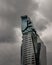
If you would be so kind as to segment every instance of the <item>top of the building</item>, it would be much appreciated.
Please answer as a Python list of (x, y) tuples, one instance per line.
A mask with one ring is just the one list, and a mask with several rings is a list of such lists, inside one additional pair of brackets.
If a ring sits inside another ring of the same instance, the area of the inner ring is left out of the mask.
[(21, 19), (27, 19), (28, 18), (27, 15), (23, 15), (25, 16), (21, 16)]
[(21, 22), (22, 26), (22, 33), (32, 32), (32, 31), (36, 33), (36, 31), (33, 26), (30, 18), (26, 15), (22, 16), (21, 15), (22, 24)]

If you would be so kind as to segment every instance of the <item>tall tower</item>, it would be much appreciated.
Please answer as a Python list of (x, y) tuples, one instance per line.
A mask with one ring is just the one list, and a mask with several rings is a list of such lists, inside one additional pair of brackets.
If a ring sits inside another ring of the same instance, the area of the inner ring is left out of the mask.
[[(37, 33), (36, 32), (36, 31), (33, 27), (32, 23), (29, 17), (25, 15), (26, 16), (23, 16), (21, 17), (22, 21), (22, 35), (23, 33), (22, 39), (23, 37), (21, 48), (21, 64), (24, 65), (40, 65), (41, 63), (40, 59), (41, 49), (41, 41)], [(44, 65), (45, 65), (45, 64), (44, 63)]]

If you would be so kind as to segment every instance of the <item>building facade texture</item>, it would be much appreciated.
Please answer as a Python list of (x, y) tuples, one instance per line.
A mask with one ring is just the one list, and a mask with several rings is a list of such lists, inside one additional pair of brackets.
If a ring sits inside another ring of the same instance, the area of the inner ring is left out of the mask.
[(35, 29), (34, 28), (32, 23), (29, 17), (25, 15), (26, 16), (23, 16), (21, 17), (22, 21), (22, 35), (23, 33), (22, 39), (23, 37), (21, 48), (21, 65), (46, 65), (46, 48), (44, 44), (38, 35)]

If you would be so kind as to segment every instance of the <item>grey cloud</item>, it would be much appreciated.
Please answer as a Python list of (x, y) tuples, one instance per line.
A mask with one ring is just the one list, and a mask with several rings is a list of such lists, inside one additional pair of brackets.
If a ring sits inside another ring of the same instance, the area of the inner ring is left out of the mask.
[(29, 14), (29, 12), (34, 11), (32, 10), (37, 9), (38, 5), (36, 2), (36, 0), (35, 1), (33, 4), (32, 0), (24, 0), (26, 1), (22, 0), (17, 0), (17, 13), (20, 15)]
[[(0, 6), (0, 24), (2, 25), (0, 26), (1, 29), (0, 29), (0, 40), (2, 42), (3, 41), (3, 42), (7, 40), (8, 41), (8, 40), (11, 40), (12, 41), (12, 39), (11, 39), (13, 36), (14, 34), (13, 31), (10, 28), (8, 29), (8, 26), (10, 27), (11, 26), (12, 27), (12, 26), (15, 26), (16, 27), (15, 25), (17, 25), (17, 27), (20, 27), (20, 24), (21, 24), (21, 20), (20, 20), (20, 17), (21, 15), (25, 15), (26, 14), (30, 15), (30, 13), (32, 13), (33, 10), (38, 8), (38, 4), (36, 2), (32, 2), (31, 0), (0, 0), (0, 2), (1, 4), (0, 4), (1, 6)], [(3, 21), (5, 24), (2, 24)], [(5, 25), (5, 24), (7, 24)], [(7, 28), (5, 29), (5, 28)], [(2, 31), (1, 30), (2, 29)], [(6, 30), (4, 31), (4, 30)], [(9, 24), (9, 25), (8, 24)], [(12, 33), (12, 34), (11, 33)], [(10, 39), (9, 38), (10, 38)]]
[[(49, 19), (50, 20), (49, 23), (51, 21), (52, 23), (52, 0), (45, 0), (41, 3), (40, 10), (43, 14), (43, 15)], [(43, 5), (44, 5), (44, 6), (43, 7)]]
[[(35, 28), (39, 31), (42, 31), (46, 29), (47, 27), (46, 26), (48, 23), (49, 22), (43, 19), (39, 19), (37, 22), (36, 20), (36, 24), (33, 25), (37, 27)], [(35, 23), (35, 22), (34, 22), (34, 23)]]
[[(33, 11), (33, 10), (37, 10), (38, 6), (38, 2), (37, 4), (36, 0), (34, 2), (31, 0), (14, 0), (16, 1), (12, 0), (3, 0), (5, 1), (0, 0), (1, 4), (2, 2), (2, 7), (1, 5), (0, 10), (3, 10), (1, 11), (0, 12), (1, 12), (0, 15), (4, 16), (4, 17), (8, 18), (9, 22), (12, 22), (10, 23), (14, 25), (12, 26), (16, 26), (20, 27), (20, 22), (21, 24), (20, 20), (20, 16), (24, 15), (28, 15), (31, 16), (31, 15)], [(4, 3), (4, 4), (3, 5), (3, 3)]]
[(49, 22), (38, 10), (38, 13), (35, 12), (32, 16), (31, 18), (33, 23), (34, 28), (35, 28), (39, 35), (41, 35), (42, 31), (45, 31), (43, 30), (47, 29), (47, 24), (49, 24)]
[[(33, 11), (38, 9), (38, 2), (37, 4), (36, 0), (34, 2), (31, 0), (17, 0), (17, 21), (20, 21), (20, 16), (26, 15), (31, 16)], [(17, 26), (20, 26), (18, 24), (22, 23), (20, 22), (16, 22), (18, 23)]]
[(42, 36), (41, 37), (45, 44), (46, 44), (48, 51), (52, 52), (51, 51), (52, 47), (51, 48), (52, 44), (52, 23), (50, 23), (46, 26), (47, 28), (43, 31), (42, 32)]
[(20, 52), (20, 46), (16, 44), (17, 45), (12, 44), (14, 45), (10, 44), (4, 43), (6, 44), (0, 44), (0, 65), (20, 65), (20, 54), (19, 56)]

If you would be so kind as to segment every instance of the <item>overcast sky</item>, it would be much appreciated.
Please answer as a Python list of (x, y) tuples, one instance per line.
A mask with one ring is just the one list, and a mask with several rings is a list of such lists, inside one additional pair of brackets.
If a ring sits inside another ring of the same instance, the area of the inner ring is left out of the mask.
[[(15, 29), (17, 36), (18, 43), (17, 46), (22, 44), (21, 43), (22, 38), (20, 37), (22, 37), (21, 30), (21, 21), (20, 16), (23, 15), (28, 15), (31, 19), (33, 23), (35, 28), (43, 41), (46, 46), (47, 50), (47, 56), (48, 62), (47, 60), (48, 64), (49, 65), (51, 65), (52, 63), (51, 59), (52, 61), (52, 0), (0, 0), (0, 9), (1, 7), (0, 12), (0, 16), (2, 14), (3, 16), (7, 15), (10, 14), (9, 15), (9, 20), (7, 17), (7, 16), (6, 17), (8, 19), (6, 20), (5, 19), (4, 17), (4, 19), (2, 18), (0, 17), (0, 21), (4, 21), (2, 20), (7, 21), (10, 21), (12, 24), (15, 23)], [(16, 62), (16, 65), (17, 65), (16, 60), (19, 60), (15, 57), (18, 56), (17, 53), (17, 51), (19, 52), (19, 50), (16, 50), (17, 49), (16, 45), (12, 45), (8, 44), (10, 45), (6, 44), (6, 45), (4, 43), (4, 46), (0, 44), (0, 54), (1, 52), (0, 57), (1, 57), (0, 60), (1, 63), (0, 64), (3, 65), (3, 64), (6, 65), (11, 65), (9, 64), (14, 65)], [(17, 22), (13, 22), (16, 21), (16, 16), (17, 18)], [(13, 62), (14, 60), (14, 63), (13, 64), (9, 62)], [(8, 48), (6, 50), (5, 46), (6, 47)], [(13, 9), (13, 5), (15, 5), (14, 7)], [(7, 61), (7, 57), (8, 57), (8, 61)], [(5, 58), (6, 58), (6, 59), (2, 59)], [(10, 60), (12, 60), (13, 58), (13, 61)], [(1, 27), (0, 28), (3, 29)], [(11, 35), (13, 35), (12, 33)], [(13, 53), (13, 57), (12, 55)], [(7, 62), (6, 64), (6, 60)], [(1, 22), (0, 24), (1, 25)], [(8, 31), (9, 33), (9, 30)], [(7, 54), (8, 52), (8, 55)], [(10, 58), (11, 56), (11, 59)]]

